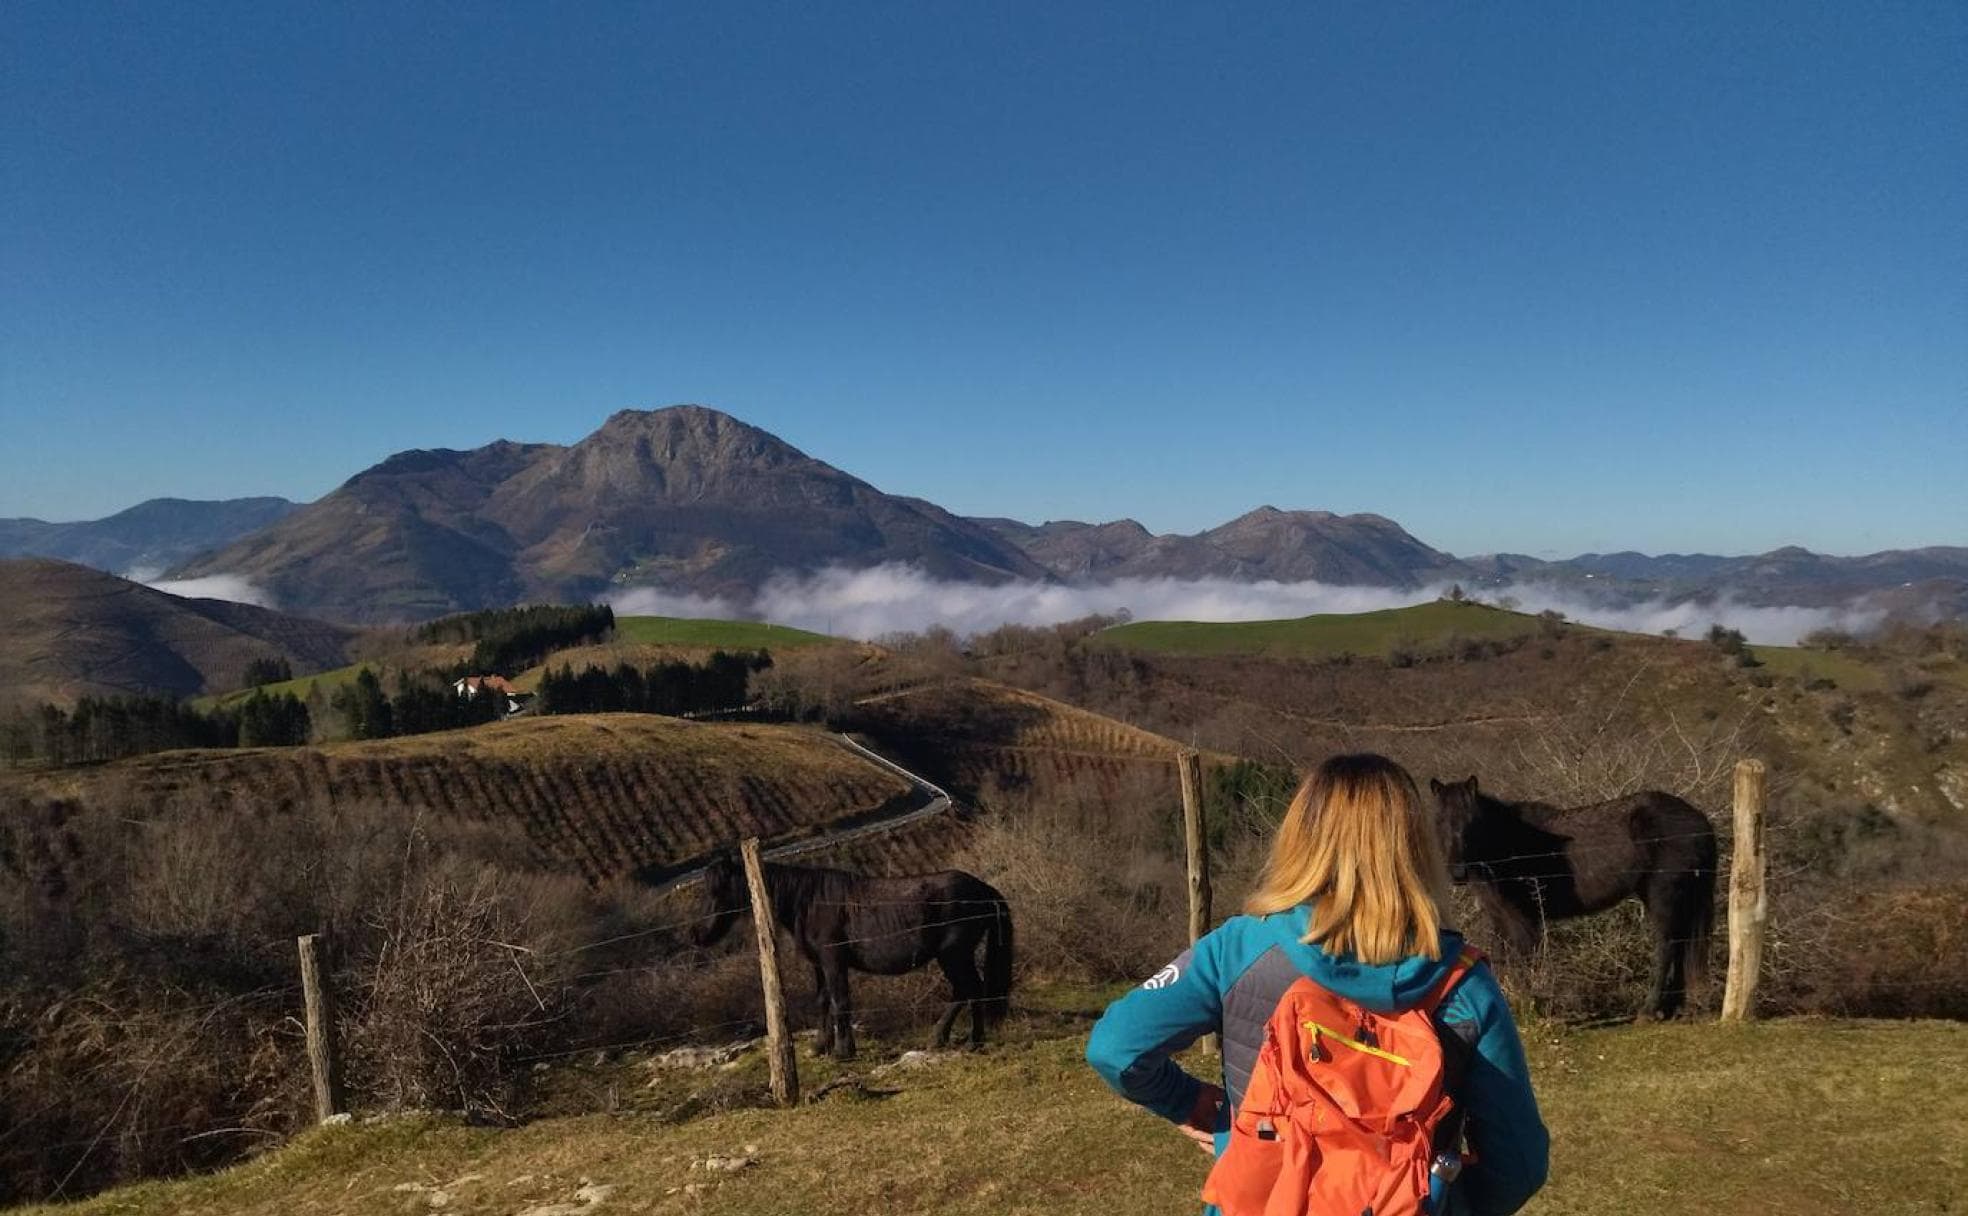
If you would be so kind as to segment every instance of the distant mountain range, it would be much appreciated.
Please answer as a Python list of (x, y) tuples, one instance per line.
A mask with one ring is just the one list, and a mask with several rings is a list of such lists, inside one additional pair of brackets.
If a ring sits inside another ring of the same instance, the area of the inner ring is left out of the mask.
[(1144, 578), (1304, 581), (1414, 589), (1458, 580), (1476, 590), (1526, 582), (1556, 583), (1608, 600), (1703, 597), (1725, 592), (1751, 603), (1819, 605), (1870, 596), (1884, 606), (1968, 615), (1968, 547), (1947, 547), (1832, 558), (1793, 548), (1751, 557), (1622, 553), (1549, 561), (1511, 553), (1461, 559), (1432, 548), (1382, 516), (1263, 508), (1196, 535), (1156, 535), (1131, 519), (1096, 524), (963, 518), (920, 499), (890, 495), (726, 414), (696, 405), (617, 413), (572, 446), (499, 442), (468, 451), (418, 450), (391, 456), (310, 505), (263, 498), (208, 504), (159, 499), (93, 524), (0, 521), (0, 555), (37, 552), (114, 570), (173, 562), (172, 579), (225, 575), (249, 579), (286, 610), (353, 624), (402, 621), (529, 600), (577, 600), (642, 585), (743, 601), (774, 574), (901, 561), (942, 579), (993, 583), (1016, 579), (1091, 582)]
[(1758, 555), (1727, 557), (1700, 554), (1651, 556), (1634, 552), (1583, 555), (1557, 562), (1509, 554), (1464, 560), (1479, 586), (1538, 581), (1569, 586), (1615, 598), (1661, 598), (1675, 600), (1726, 593), (1750, 604), (1816, 606), (1843, 603), (1865, 596), (1875, 597), (1879, 607), (1938, 611), (1951, 616), (1968, 615), (1968, 547), (1946, 546), (1887, 551), (1854, 557), (1826, 556), (1793, 546)]
[(277, 521), (297, 510), (300, 505), (275, 496), (215, 501), (196, 501), (173, 498), (152, 499), (100, 520), (62, 523), (29, 518), (0, 519), (0, 558), (27, 556), (51, 557), (117, 573), (169, 568)]
[(1335, 584), (1406, 587), (1454, 575), (1456, 559), (1419, 541), (1391, 520), (1372, 514), (1339, 515), (1322, 511), (1282, 511), (1267, 505), (1216, 528), (1193, 535), (1155, 535), (1132, 518), (1098, 525), (1066, 521), (1033, 526), (1006, 519), (977, 520), (1059, 578), (1080, 581), (1108, 581), (1121, 578), (1222, 578), (1243, 581), (1317, 581)]

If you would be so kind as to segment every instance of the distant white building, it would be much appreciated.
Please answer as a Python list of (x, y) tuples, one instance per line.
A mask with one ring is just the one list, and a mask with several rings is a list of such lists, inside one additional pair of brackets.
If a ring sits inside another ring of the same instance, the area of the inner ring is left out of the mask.
[(464, 677), (454, 682), (454, 693), (461, 698), (476, 699), (482, 692), (503, 697), (505, 703), (501, 710), (502, 716), (518, 713), (525, 703), (526, 695), (521, 693), (504, 677), (496, 675)]

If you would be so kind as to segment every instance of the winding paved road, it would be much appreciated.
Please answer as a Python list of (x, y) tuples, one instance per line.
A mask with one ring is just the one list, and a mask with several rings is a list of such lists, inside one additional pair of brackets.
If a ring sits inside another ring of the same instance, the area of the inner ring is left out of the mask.
[[(947, 791), (843, 734), (835, 734), (835, 741), (866, 759), (896, 774), (909, 783), (921, 797), (920, 803), (870, 818), (848, 817), (852, 821), (846, 826), (764, 848), (761, 856), (771, 860), (783, 860), (826, 849), (850, 841), (891, 831), (902, 826), (953, 811), (955, 803)], [(688, 884), (701, 876), (713, 854), (704, 854), (681, 863), (682, 869), (666, 873), (652, 884), (655, 890), (664, 891)]]

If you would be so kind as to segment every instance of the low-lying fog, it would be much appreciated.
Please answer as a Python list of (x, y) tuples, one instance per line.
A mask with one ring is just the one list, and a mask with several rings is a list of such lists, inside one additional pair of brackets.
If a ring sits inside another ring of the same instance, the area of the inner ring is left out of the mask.
[[(843, 636), (868, 639), (941, 625), (961, 635), (981, 632), (1008, 622), (1043, 625), (1126, 609), (1136, 620), (1245, 621), (1394, 608), (1433, 600), (1448, 590), (1448, 583), (1412, 591), (1306, 582), (1240, 582), (1222, 579), (1127, 579), (1092, 586), (1016, 582), (990, 586), (933, 579), (914, 567), (887, 565), (868, 569), (831, 568), (812, 575), (777, 575), (747, 602), (639, 588), (607, 597), (619, 614), (702, 617), (748, 617)], [(1684, 635), (1699, 634), (1717, 622), (1739, 630), (1753, 643), (1789, 645), (1815, 630), (1828, 627), (1859, 631), (1879, 623), (1879, 612), (1845, 608), (1758, 607), (1725, 597), (1706, 604), (1653, 601), (1623, 606), (1604, 605), (1547, 584), (1526, 583), (1480, 593), (1491, 603), (1508, 596), (1522, 612), (1557, 610), (1571, 619), (1609, 628), (1654, 634), (1673, 628)]]
[[(831, 568), (810, 575), (776, 575), (748, 601), (640, 588), (605, 596), (619, 614), (758, 619), (835, 635), (865, 639), (941, 626), (965, 636), (1008, 623), (1042, 625), (1126, 610), (1136, 620), (1248, 621), (1393, 608), (1434, 600), (1448, 590), (1448, 583), (1412, 591), (1310, 582), (1241, 582), (1224, 579), (1126, 579), (1088, 586), (1014, 581), (993, 586), (934, 579), (915, 567), (894, 564), (864, 569)], [(1547, 584), (1525, 583), (1479, 593), (1490, 603), (1508, 598), (1518, 610), (1535, 613), (1549, 609), (1592, 625), (1650, 634), (1672, 629), (1691, 637), (1718, 623), (1740, 630), (1752, 643), (1789, 646), (1816, 629), (1835, 628), (1859, 632), (1880, 623), (1880, 612), (1855, 608), (1751, 606), (1725, 596), (1709, 603), (1650, 601), (1625, 605), (1605, 604)], [(278, 607), (264, 590), (243, 577), (222, 574), (187, 580), (158, 580), (153, 572), (133, 571), (131, 577), (171, 594)]]

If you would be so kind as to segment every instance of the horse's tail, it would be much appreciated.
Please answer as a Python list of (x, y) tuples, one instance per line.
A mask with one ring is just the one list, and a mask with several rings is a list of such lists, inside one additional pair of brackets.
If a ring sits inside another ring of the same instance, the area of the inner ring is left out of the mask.
[(1012, 920), (1008, 903), (993, 890), (991, 902), (992, 918), (985, 935), (984, 968), (985, 994), (983, 1008), (987, 1020), (994, 1023), (1003, 1020), (1009, 1013), (1009, 996), (1012, 985), (1014, 952)]

